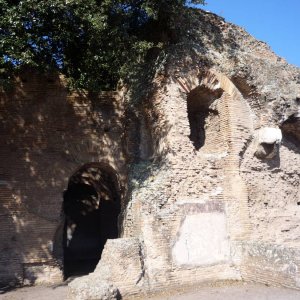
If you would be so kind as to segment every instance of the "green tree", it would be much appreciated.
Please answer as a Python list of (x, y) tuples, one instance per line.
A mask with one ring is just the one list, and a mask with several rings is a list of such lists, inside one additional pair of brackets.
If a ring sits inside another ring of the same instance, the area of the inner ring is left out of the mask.
[[(0, 79), (3, 83), (24, 66), (38, 68), (44, 71), (51, 71), (56, 70), (65, 75), (74, 87), (85, 88), (90, 90), (109, 89), (114, 87), (120, 78), (126, 79), (132, 68), (144, 61), (147, 51), (154, 46), (163, 47), (171, 43), (176, 43), (175, 31), (177, 18), (185, 8), (187, 1), (181, 0), (63, 0), (28, 0), (24, 1), (16, 0), (0, 0)], [(203, 0), (190, 0), (187, 4), (204, 4)]]

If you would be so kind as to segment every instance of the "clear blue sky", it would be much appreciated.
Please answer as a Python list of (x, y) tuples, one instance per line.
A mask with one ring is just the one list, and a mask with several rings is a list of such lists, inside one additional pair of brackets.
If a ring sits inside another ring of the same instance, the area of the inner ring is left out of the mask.
[(257, 39), (268, 43), (274, 52), (285, 59), (290, 63), (300, 67), (300, 0), (206, 0), (207, 5), (199, 7), (217, 14), (223, 17), (228, 21), (243, 27), (248, 32)]

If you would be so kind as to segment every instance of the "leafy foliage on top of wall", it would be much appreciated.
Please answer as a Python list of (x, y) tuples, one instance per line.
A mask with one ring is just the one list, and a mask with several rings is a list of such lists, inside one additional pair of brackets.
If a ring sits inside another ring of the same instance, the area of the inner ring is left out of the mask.
[(115, 87), (119, 79), (128, 80), (135, 67), (154, 55), (165, 46), (176, 42), (176, 31), (180, 28), (179, 19), (187, 4), (204, 4), (204, 0), (87, 0), (28, 0), (24, 1), (16, 0), (0, 0), (0, 84), (5, 84), (17, 72), (26, 66), (36, 68), (46, 72), (58, 71), (67, 77), (71, 86), (91, 90), (111, 89)]

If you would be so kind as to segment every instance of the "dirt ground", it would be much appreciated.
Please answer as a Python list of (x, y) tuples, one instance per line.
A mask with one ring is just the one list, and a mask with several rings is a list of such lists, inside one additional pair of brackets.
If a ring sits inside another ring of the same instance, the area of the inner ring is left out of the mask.
[(246, 283), (235, 283), (230, 285), (212, 286), (202, 287), (198, 288), (196, 287), (189, 291), (183, 293), (177, 294), (171, 294), (165, 293), (164, 295), (160, 295), (156, 297), (151, 298), (151, 300), (219, 300), (300, 300), (300, 291), (285, 288), (281, 287), (269, 287), (265, 285)]
[[(139, 299), (164, 300), (199, 300), (203, 299), (208, 300), (296, 300), (300, 299), (300, 291), (293, 290), (280, 287), (268, 287), (264, 285), (238, 283), (240, 284), (232, 284), (213, 287), (211, 286), (198, 288), (196, 287), (189, 291), (182, 294), (175, 294), (165, 293), (155, 297), (142, 297)], [(67, 299), (67, 285), (60, 285), (62, 286), (44, 287), (27, 287), (4, 292), (4, 293), (0, 291), (0, 300), (62, 300)]]
[(3, 300), (58, 300), (62, 300), (67, 299), (67, 286), (65, 285), (60, 286), (47, 287), (45, 286), (27, 287), (11, 290), (3, 293), (2, 294), (0, 290), (0, 299)]

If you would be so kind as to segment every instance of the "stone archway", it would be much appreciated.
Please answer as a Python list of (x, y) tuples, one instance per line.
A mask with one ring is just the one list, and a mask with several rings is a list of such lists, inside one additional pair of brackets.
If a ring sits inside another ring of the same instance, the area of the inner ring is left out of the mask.
[(70, 177), (67, 190), (64, 192), (63, 209), (65, 220), (63, 244), (64, 254), (64, 274), (65, 278), (72, 276), (88, 274), (94, 270), (101, 257), (102, 251), (107, 239), (113, 239), (118, 237), (118, 216), (120, 212), (120, 194), (117, 176), (114, 170), (110, 167), (106, 165), (95, 163), (91, 163), (83, 166), (79, 169)]

